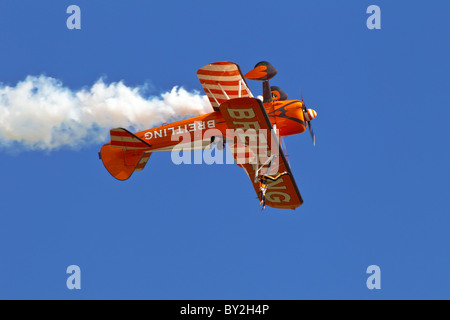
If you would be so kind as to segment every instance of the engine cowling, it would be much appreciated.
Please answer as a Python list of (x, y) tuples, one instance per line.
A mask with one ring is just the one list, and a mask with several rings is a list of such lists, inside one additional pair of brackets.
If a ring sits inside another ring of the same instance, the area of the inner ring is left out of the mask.
[(276, 128), (278, 129), (281, 136), (285, 136), (302, 133), (306, 130), (306, 122), (305, 117), (303, 113), (302, 106), (302, 102), (295, 100), (287, 100), (283, 101), (274, 101), (272, 105), (268, 105), (269, 108), (273, 107), (272, 111), (269, 112), (272, 124), (276, 124)]

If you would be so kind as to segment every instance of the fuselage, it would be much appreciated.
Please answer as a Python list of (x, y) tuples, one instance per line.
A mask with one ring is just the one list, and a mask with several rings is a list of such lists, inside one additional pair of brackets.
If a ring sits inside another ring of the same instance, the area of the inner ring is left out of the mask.
[[(182, 145), (184, 149), (197, 150), (203, 149), (211, 144), (211, 136), (218, 136), (227, 137), (229, 134), (229, 129), (223, 117), (219, 111), (214, 112), (175, 122), (136, 133), (135, 135), (151, 145), (152, 152), (156, 152), (171, 151), (175, 145)], [(271, 122), (278, 132), (279, 136), (287, 136), (301, 133), (306, 130), (306, 123), (302, 109), (303, 103), (298, 100), (286, 100), (282, 101), (275, 101), (263, 104)]]

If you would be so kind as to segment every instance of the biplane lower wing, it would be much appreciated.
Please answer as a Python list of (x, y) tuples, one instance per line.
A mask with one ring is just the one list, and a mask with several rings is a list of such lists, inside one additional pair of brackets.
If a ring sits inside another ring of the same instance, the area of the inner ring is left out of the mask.
[(278, 179), (270, 181), (267, 186), (267, 190), (265, 195), (266, 205), (274, 208), (287, 209), (294, 209), (304, 203), (282, 149), (277, 135), (274, 130), (263, 105), (260, 100), (252, 98), (239, 98), (226, 101), (221, 104), (219, 109), (229, 128), (234, 130), (233, 136), (227, 136), (228, 140), (238, 141), (233, 145), (229, 145), (237, 164), (244, 169), (249, 177), (258, 196), (261, 201), (260, 184), (260, 179), (262, 175), (269, 175), (273, 177), (280, 175)]
[(143, 170), (151, 155), (151, 145), (136, 136), (127, 130), (120, 128), (110, 130), (111, 142), (104, 145), (101, 149), (100, 156), (105, 167), (112, 176), (119, 180), (126, 180), (136, 171)]

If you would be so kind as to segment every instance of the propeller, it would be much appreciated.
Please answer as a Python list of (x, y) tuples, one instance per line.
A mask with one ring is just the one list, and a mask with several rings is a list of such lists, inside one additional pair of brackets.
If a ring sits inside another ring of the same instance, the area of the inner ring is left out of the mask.
[[(309, 131), (312, 139), (313, 140), (313, 144), (315, 147), (315, 137), (311, 124), (311, 120), (307, 121), (307, 126), (309, 127)], [(302, 91), (301, 94), (301, 98), (302, 102), (303, 112), (306, 118), (307, 113), (307, 109), (303, 98)]]

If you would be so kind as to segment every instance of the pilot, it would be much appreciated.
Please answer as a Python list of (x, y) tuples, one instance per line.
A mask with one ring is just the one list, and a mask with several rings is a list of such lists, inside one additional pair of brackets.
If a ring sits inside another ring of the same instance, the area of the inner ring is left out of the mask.
[[(271, 88), (270, 86), (272, 101), (282, 101), (287, 100), (288, 96), (287, 93), (282, 90), (278, 87), (276, 86), (272, 86)], [(256, 98), (260, 100), (263, 102), (264, 100), (263, 95), (261, 95)]]

